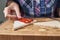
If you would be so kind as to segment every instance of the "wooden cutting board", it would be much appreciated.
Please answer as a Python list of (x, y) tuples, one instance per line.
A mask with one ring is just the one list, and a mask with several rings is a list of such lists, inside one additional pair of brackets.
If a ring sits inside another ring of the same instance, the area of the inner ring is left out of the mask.
[[(5, 22), (0, 25), (0, 35), (15, 35), (28, 36), (60, 36), (60, 29), (56, 28), (52, 28), (48, 27), (49, 28), (46, 27), (33, 25), (30, 25), (20, 29), (16, 30), (13, 29), (13, 21), (11, 20), (6, 20)], [(48, 21), (52, 21), (54, 19), (46, 18), (33, 18), (41, 22)], [(60, 20), (60, 18), (55, 18), (59, 20)]]

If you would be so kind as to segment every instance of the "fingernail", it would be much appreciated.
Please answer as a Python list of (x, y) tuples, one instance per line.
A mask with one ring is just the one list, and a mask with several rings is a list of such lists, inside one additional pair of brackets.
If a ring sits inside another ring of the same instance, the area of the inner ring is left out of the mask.
[(18, 19), (22, 17), (20, 16), (18, 16)]

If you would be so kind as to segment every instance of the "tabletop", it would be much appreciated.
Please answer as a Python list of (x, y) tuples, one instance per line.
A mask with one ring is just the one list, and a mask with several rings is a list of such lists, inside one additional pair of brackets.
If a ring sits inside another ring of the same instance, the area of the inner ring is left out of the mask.
[[(11, 20), (7, 20), (1, 24), (0, 27), (0, 35), (14, 35), (27, 36), (60, 36), (60, 28), (57, 28), (47, 27), (32, 25), (34, 24), (26, 26), (20, 29), (16, 30), (13, 29), (13, 21)], [(47, 18), (32, 18), (41, 22), (47, 21), (51, 21), (55, 19)], [(59, 20), (60, 20), (60, 18), (54, 18)]]

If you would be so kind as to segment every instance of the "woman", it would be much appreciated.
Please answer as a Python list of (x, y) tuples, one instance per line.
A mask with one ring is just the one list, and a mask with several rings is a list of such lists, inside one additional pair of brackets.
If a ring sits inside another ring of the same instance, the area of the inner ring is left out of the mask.
[[(54, 11), (57, 6), (58, 1), (56, 0), (8, 0), (7, 3), (7, 7), (5, 7), (4, 11), (5, 17), (15, 18), (15, 17), (19, 18), (24, 17), (53, 17), (54, 15)], [(58, 9), (59, 9), (59, 8), (58, 7)]]

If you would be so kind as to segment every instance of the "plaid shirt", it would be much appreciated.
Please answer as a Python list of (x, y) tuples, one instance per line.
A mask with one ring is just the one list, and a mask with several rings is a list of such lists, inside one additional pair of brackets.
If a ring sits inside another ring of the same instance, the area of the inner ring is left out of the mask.
[[(55, 0), (18, 0), (24, 12), (25, 12), (25, 16), (29, 16), (33, 17), (31, 16), (36, 17), (34, 16), (40, 17), (42, 14), (46, 14), (44, 15), (49, 14), (53, 12), (57, 1)], [(36, 6), (38, 7), (39, 5), (39, 14), (38, 15), (40, 16), (37, 16), (35, 9), (35, 5)], [(37, 3), (36, 4), (36, 2), (37, 2)]]

